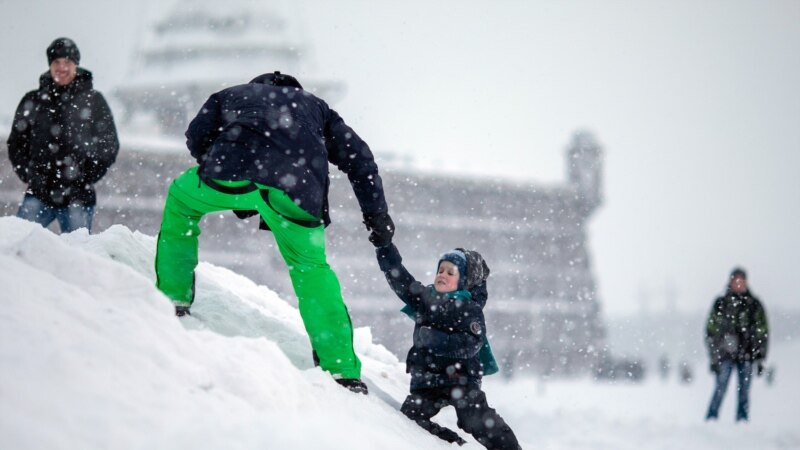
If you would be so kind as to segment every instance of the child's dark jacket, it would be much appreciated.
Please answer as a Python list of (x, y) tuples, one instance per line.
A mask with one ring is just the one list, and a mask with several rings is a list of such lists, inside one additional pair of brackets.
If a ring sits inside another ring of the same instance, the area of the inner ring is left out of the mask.
[(484, 369), (478, 354), (484, 344), (486, 328), (482, 309), (488, 298), (485, 279), (469, 291), (458, 291), (440, 294), (435, 291), (432, 285), (426, 286), (415, 280), (402, 264), (402, 259), (396, 247), (391, 244), (377, 249), (379, 264), (393, 290), (414, 312), (415, 326), (413, 336), (413, 343), (406, 360), (407, 370), (411, 375), (411, 390), (461, 385), (471, 385), (479, 388)]

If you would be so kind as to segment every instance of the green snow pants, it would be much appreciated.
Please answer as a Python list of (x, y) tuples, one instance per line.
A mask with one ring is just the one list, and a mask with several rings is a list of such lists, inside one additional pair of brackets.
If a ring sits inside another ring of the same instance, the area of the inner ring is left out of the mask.
[[(200, 180), (195, 166), (182, 174), (170, 185), (158, 238), (155, 265), (158, 288), (177, 305), (190, 307), (194, 296), (194, 271), (198, 263), (198, 238), (201, 232), (199, 223), (205, 213), (229, 210), (256, 210), (272, 231), (281, 254), (288, 267), (291, 280), (299, 305), (299, 310), (314, 351), (318, 356), (321, 368), (340, 378), (360, 378), (361, 364), (354, 351), (352, 324), (342, 297), (338, 278), (326, 261), (324, 227), (321, 222), (316, 226), (308, 225), (320, 221), (298, 206), (281, 190), (261, 185), (251, 192), (238, 194), (225, 193), (214, 189)], [(247, 181), (228, 182), (212, 180), (223, 186), (233, 188), (251, 183)], [(268, 197), (268, 204), (261, 195)]]

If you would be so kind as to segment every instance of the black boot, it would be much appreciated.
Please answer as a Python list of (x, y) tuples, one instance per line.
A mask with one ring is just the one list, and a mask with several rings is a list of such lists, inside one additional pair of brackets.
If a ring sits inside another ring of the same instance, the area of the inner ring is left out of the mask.
[[(368, 387), (359, 379), (342, 379), (340, 378), (335, 380), (337, 383), (353, 392), (368, 395)], [(314, 366), (317, 367), (320, 365), (320, 360), (316, 351), (312, 350), (312, 358)]]
[(177, 317), (181, 317), (187, 315), (191, 315), (189, 306), (175, 306), (175, 314)]
[(359, 379), (336, 379), (335, 381), (342, 386), (348, 389), (353, 392), (368, 395), (368, 386)]

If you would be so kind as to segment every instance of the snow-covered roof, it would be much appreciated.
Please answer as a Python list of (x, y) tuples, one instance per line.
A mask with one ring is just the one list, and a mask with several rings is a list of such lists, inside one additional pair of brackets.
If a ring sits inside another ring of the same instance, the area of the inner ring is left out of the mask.
[(114, 94), (126, 110), (123, 121), (137, 122), (136, 116), (156, 114), (155, 121), (163, 132), (174, 133), (182, 129), (188, 121), (187, 115), (195, 112), (210, 94), (225, 87), (245, 83), (260, 74), (277, 70), (292, 74), (301, 74), (304, 87), (334, 104), (344, 93), (343, 83), (310, 74), (307, 46), (295, 21), (289, 20), (291, 15), (285, 2), (256, 2), (241, 0), (222, 2), (179, 0), (167, 13), (150, 24), (137, 47), (128, 76), (123, 84), (115, 89)]

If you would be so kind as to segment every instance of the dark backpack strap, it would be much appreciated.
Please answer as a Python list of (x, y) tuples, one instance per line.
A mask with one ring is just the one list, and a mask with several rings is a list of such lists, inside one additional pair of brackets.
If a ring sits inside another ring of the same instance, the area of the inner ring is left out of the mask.
[(277, 211), (271, 204), (269, 197), (269, 189), (262, 189), (260, 192), (263, 199), (267, 206), (271, 209), (276, 213), (286, 220), (306, 228), (315, 228), (324, 223), (321, 219), (314, 220), (302, 220), (289, 217), (286, 216)]
[(219, 192), (232, 195), (237, 195), (246, 194), (254, 191), (258, 189), (255, 183), (251, 181), (246, 185), (231, 187), (233, 186), (226, 186), (216, 182), (211, 178), (203, 175), (199, 175), (200, 179), (207, 185), (213, 189)]

